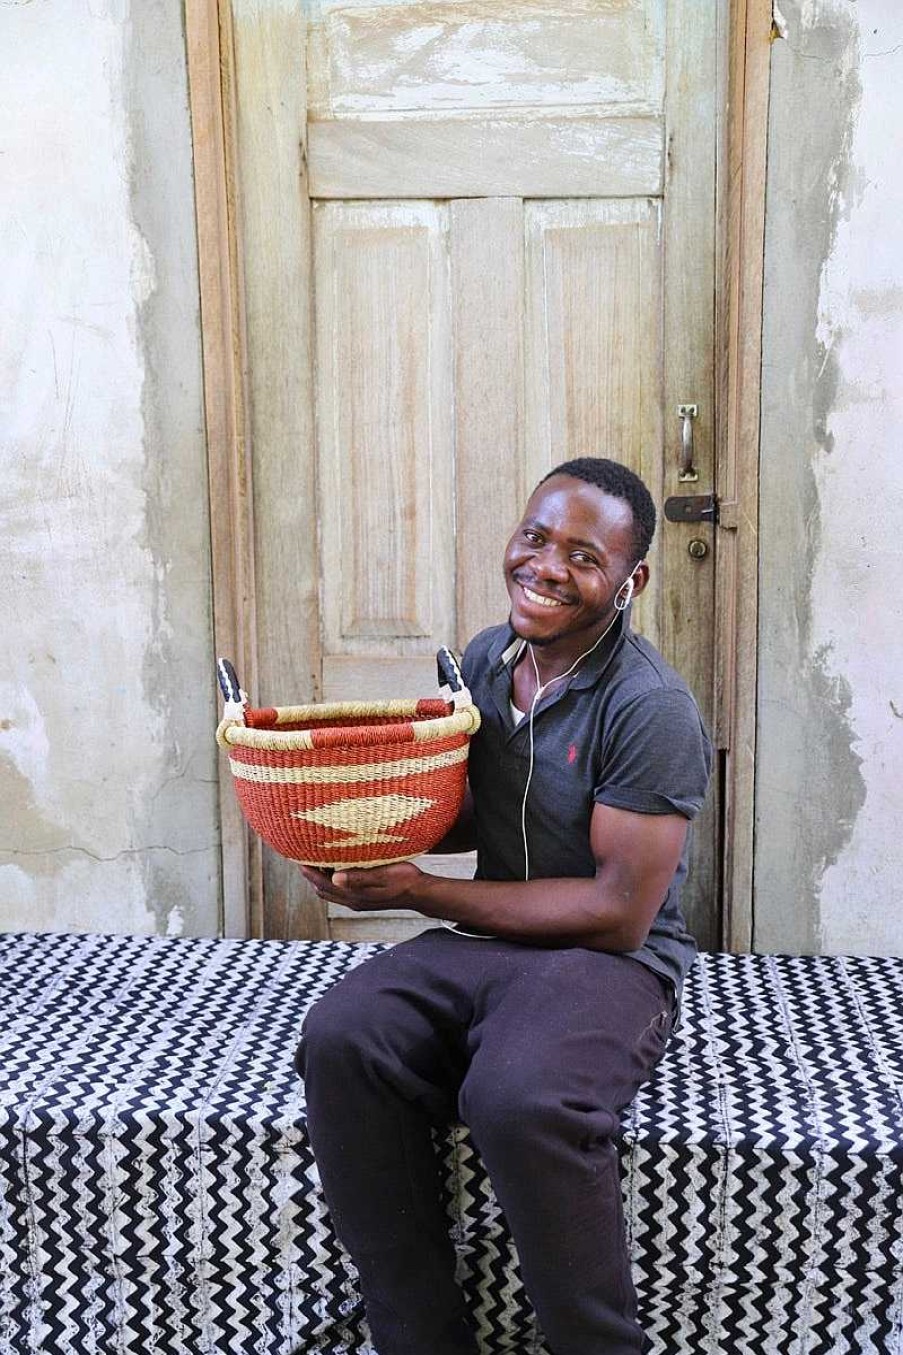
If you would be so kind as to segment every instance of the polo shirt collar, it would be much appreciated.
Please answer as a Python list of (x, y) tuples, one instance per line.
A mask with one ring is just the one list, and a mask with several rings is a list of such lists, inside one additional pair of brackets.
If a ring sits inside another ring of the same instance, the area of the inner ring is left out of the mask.
[[(568, 690), (590, 688), (598, 681), (616, 652), (621, 648), (628, 633), (631, 609), (630, 605), (616, 620), (610, 632), (596, 650), (589, 654), (567, 681), (558, 684), (538, 703), (537, 710), (555, 701)], [(510, 695), (510, 675), (512, 667), (524, 643), (507, 624), (491, 646), (488, 654), (490, 679), (495, 701), (501, 711), (506, 711)]]

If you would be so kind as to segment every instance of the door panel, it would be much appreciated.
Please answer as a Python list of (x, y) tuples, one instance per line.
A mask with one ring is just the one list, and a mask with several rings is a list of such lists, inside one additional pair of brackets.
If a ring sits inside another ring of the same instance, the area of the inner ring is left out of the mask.
[[(520, 202), (517, 198), (441, 203), (317, 204), (314, 214), (316, 309), (323, 686), (326, 700), (362, 696), (377, 673), (382, 694), (417, 694), (433, 687), (432, 657), (441, 643), (464, 645), (473, 633), (507, 613), (500, 561), (503, 548), (529, 490), (559, 459), (603, 452), (634, 466), (657, 496), (661, 479), (661, 285), (660, 204), (654, 200)], [(654, 585), (636, 608), (637, 626), (657, 643), (659, 619)]]
[(318, 495), (322, 553), (321, 589), (324, 690), (328, 699), (335, 694), (329, 679), (331, 660), (342, 659), (343, 684), (356, 681), (360, 698), (366, 691), (368, 658), (380, 655), (385, 670), (395, 659), (401, 680), (407, 676), (407, 655), (434, 651), (453, 636), (455, 587), (453, 523), (452, 364), (448, 275), (448, 206), (435, 203), (332, 204), (319, 204), (314, 214), (319, 491)]
[[(642, 476), (657, 499), (661, 480), (661, 295), (660, 202), (647, 200), (530, 203), (527, 207), (525, 230), (527, 243), (526, 416), (527, 478), (531, 485), (561, 460), (584, 455), (605, 455), (626, 463)], [(634, 614), (636, 626), (656, 644), (659, 630), (655, 588), (639, 599)]]
[(436, 3), (323, 0), (308, 46), (309, 110), (311, 118), (351, 118), (384, 113), (434, 113), (451, 109), (503, 108), (512, 109), (602, 105), (624, 114), (662, 107), (664, 86), (664, 5), (658, 0), (573, 0), (565, 7), (542, 0), (509, 0), (503, 5), (482, 0)]
[(525, 257), (523, 203), (516, 198), (462, 200), (451, 203), (451, 266), (455, 345), (456, 567), (457, 644), (462, 648), (469, 638), (506, 615), (507, 597), (501, 571), (501, 549), (516, 522), (528, 491), (524, 459), (524, 361)]
[(322, 121), (309, 124), (311, 191), (317, 198), (439, 198), (515, 196), (541, 197), (582, 196), (620, 197), (663, 192), (664, 122), (661, 117), (540, 117), (473, 116), (412, 121)]

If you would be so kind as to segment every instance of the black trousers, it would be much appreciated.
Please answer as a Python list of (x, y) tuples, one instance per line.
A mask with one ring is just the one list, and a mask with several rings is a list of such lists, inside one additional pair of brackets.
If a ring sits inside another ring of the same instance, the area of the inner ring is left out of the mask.
[(367, 1314), (378, 1355), (475, 1355), (477, 1347), (454, 1276), (455, 1260), (430, 1128), (460, 1119), (468, 1126), (513, 1234), (527, 1290), (554, 1355), (630, 1355), (643, 1349), (626, 1247), (615, 1136), (622, 1110), (659, 1060), (670, 1032), (673, 1001), (665, 983), (632, 958), (578, 948), (546, 949), (493, 939), (468, 938), (439, 928), (384, 951), (352, 971), (312, 1007), (304, 1025), (296, 1064), (305, 1081), (310, 1137), (335, 1228), (358, 1268)]

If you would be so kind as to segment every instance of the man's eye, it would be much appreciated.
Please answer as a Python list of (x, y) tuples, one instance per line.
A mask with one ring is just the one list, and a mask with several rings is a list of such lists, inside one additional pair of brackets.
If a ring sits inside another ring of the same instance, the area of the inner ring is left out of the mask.
[(525, 529), (523, 534), (525, 539), (532, 544), (539, 544), (541, 540), (540, 534), (530, 529)]
[(594, 557), (583, 552), (574, 552), (571, 557), (576, 563), (592, 565), (596, 563)]

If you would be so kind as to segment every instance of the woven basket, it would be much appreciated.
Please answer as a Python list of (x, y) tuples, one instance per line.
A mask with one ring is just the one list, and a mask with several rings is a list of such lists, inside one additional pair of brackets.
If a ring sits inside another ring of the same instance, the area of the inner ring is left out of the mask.
[(375, 865), (404, 860), (432, 848), (451, 829), (459, 813), (465, 790), (469, 740), (481, 721), (450, 651), (438, 654), (443, 692), (437, 700), (343, 703), (251, 709), (230, 664), (220, 659), (219, 678), (227, 703), (216, 741), (228, 752), (237, 797), (248, 823), (272, 848), (289, 859), (323, 868)]

